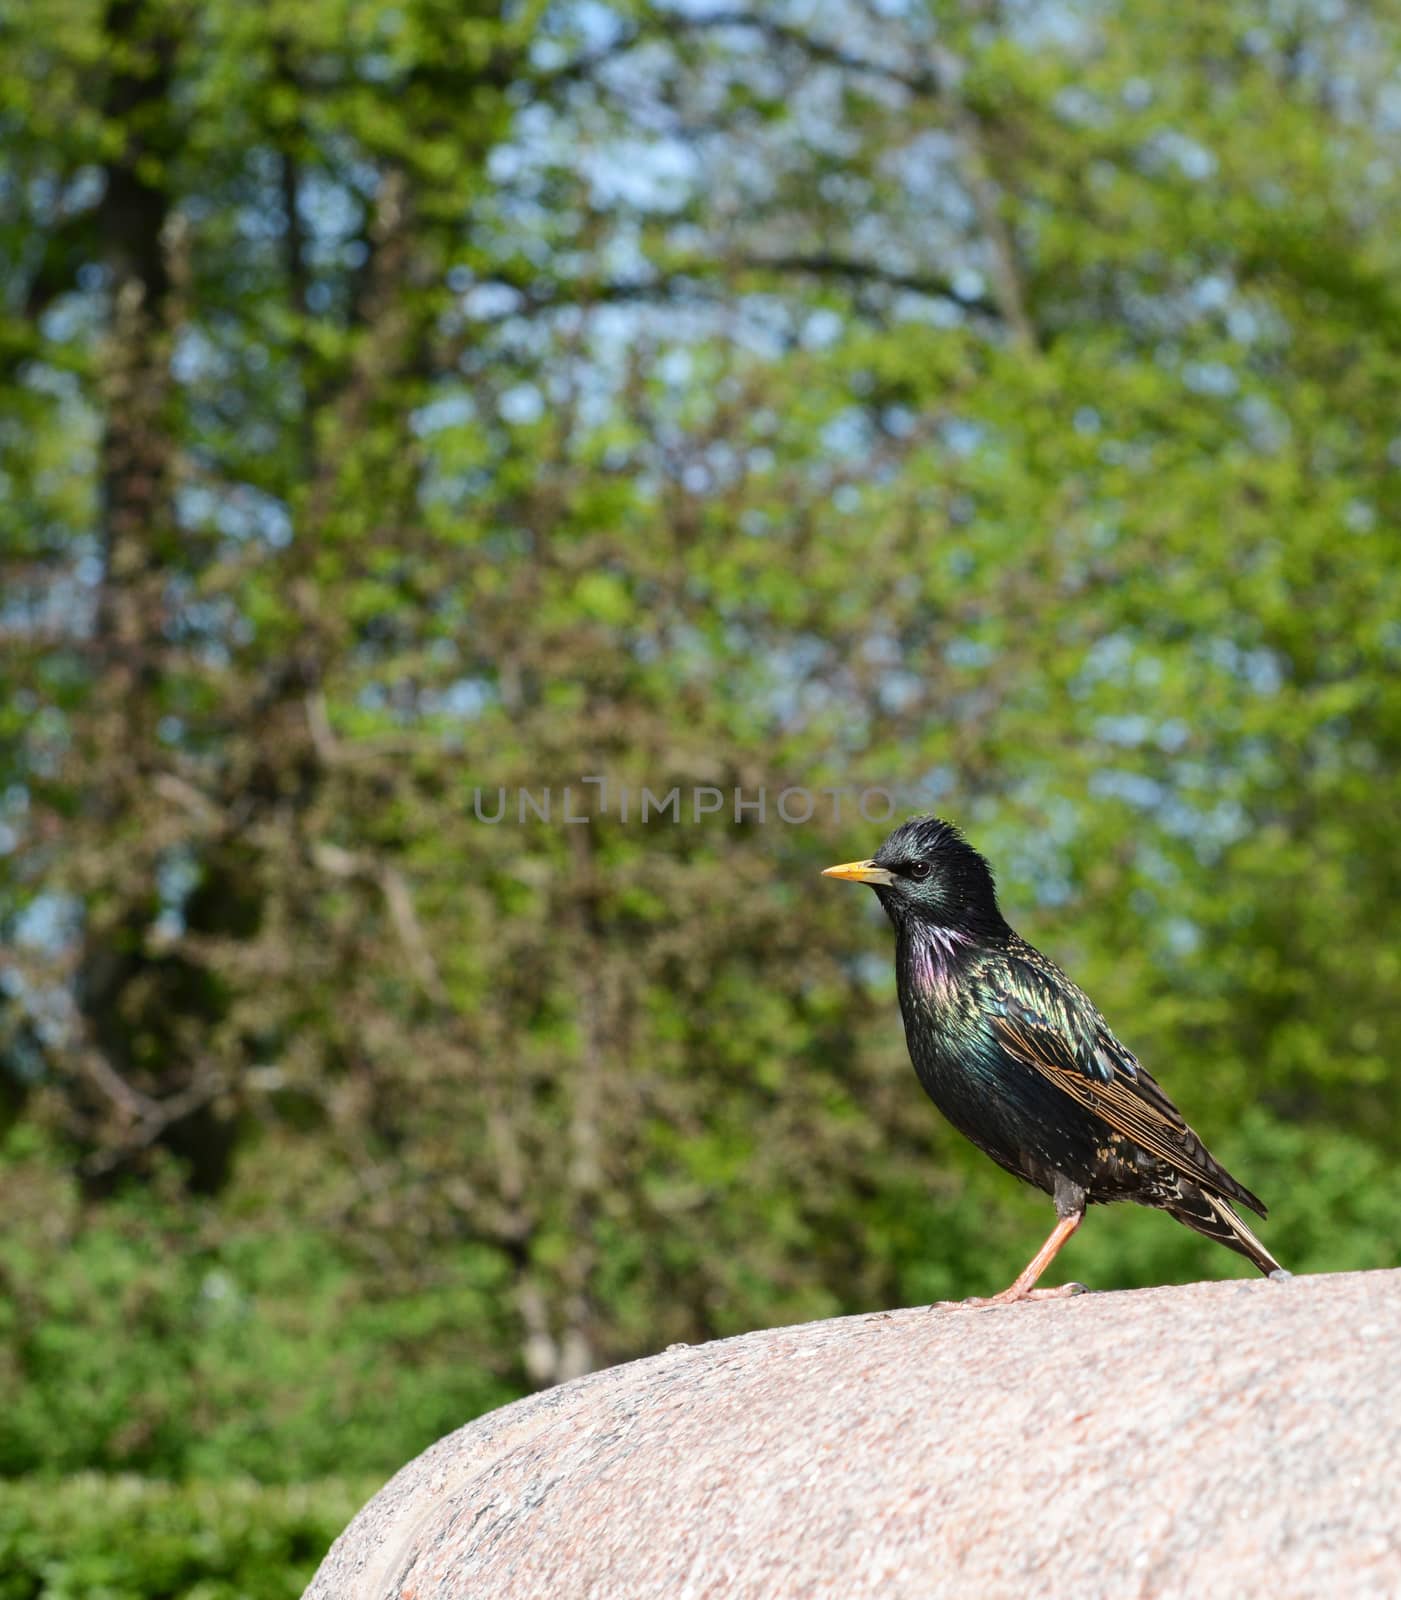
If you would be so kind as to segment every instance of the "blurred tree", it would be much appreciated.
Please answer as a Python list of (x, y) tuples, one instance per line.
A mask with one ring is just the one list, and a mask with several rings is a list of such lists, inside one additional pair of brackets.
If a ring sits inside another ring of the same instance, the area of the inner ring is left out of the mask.
[[(250, 1230), (315, 1229), (359, 1264), (358, 1293), (409, 1305), (458, 1272), (503, 1286), (504, 1310), (463, 1324), (460, 1362), (511, 1384), (546, 1382), (677, 1339), (1000, 1283), (1034, 1240), (1040, 1213), (934, 1120), (903, 1060), (884, 935), (813, 878), (823, 860), (872, 846), (881, 828), (823, 797), (806, 827), (777, 817), (780, 790), (876, 784), (963, 820), (1000, 868), (1012, 919), (1069, 965), (1240, 1174), (1279, 1208), (1270, 1243), (1292, 1267), (1391, 1263), (1401, 1092), (1386, 1049), (1397, 1022), (1398, 577), (1396, 28), (1366, 6), (1282, 13), (1256, 4), (799, 6), (702, 11), (592, 6), (39, 0), (0, 24), (4, 600), (5, 1086), (11, 1113), (58, 1136), (88, 1205), (13, 1271), (27, 1276), (141, 1184), (199, 1229), (173, 1247), (231, 1271)], [(1236, 1268), (1156, 1217), (1112, 1216), (1077, 1241), (1070, 1271), (1108, 1286)], [(642, 787), (685, 806), (643, 819)], [(694, 817), (697, 786), (722, 795), (719, 814)]]

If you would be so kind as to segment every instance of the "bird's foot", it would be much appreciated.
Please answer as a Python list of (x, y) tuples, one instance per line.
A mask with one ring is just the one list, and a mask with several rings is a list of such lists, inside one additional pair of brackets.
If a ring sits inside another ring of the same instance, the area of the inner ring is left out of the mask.
[(1012, 1304), (1022, 1300), (1046, 1300), (1064, 1298), (1090, 1292), (1087, 1286), (1077, 1281), (1072, 1281), (1062, 1285), (1053, 1287), (1037, 1287), (1019, 1291), (1014, 1286), (990, 1298), (989, 1304)]
[(970, 1297), (960, 1301), (946, 1301), (934, 1302), (928, 1307), (930, 1311), (948, 1309), (973, 1309), (1013, 1304), (1021, 1301), (1059, 1299), (1090, 1292), (1087, 1285), (1073, 1281), (1060, 1286), (1047, 1288), (1032, 1288), (1015, 1292), (1011, 1288), (991, 1297)]

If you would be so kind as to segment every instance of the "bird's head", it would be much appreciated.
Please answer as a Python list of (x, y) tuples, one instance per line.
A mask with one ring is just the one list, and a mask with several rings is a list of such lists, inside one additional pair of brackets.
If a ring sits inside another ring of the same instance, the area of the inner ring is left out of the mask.
[(829, 867), (823, 875), (871, 885), (897, 929), (912, 923), (949, 930), (973, 938), (1002, 936), (1009, 930), (997, 906), (994, 878), (987, 862), (950, 822), (934, 817), (914, 817), (897, 827), (884, 841), (871, 859)]

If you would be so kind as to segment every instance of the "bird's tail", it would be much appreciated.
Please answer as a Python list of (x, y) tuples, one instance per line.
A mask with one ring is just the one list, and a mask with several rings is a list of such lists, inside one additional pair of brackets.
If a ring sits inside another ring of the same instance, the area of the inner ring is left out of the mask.
[(1245, 1256), (1265, 1275), (1285, 1270), (1227, 1201), (1200, 1188), (1183, 1185), (1179, 1198), (1168, 1209), (1172, 1215), (1187, 1226), (1221, 1243)]

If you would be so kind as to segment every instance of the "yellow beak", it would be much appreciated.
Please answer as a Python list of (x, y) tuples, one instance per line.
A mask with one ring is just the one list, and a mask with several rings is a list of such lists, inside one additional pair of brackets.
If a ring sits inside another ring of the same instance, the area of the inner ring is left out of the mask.
[(894, 881), (891, 873), (871, 860), (862, 860), (832, 866), (823, 870), (823, 876), (870, 884), (889, 885)]

